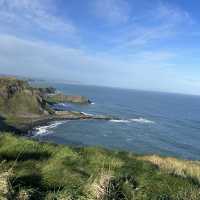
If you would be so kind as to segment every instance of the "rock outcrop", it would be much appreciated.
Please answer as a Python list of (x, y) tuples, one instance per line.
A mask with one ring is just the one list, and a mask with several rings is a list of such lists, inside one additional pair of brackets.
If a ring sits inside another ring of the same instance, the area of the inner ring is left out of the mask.
[(7, 78), (3, 77), (5, 78), (0, 78), (0, 112), (4, 117), (12, 115), (12, 116), (35, 115), (48, 114), (48, 110), (46, 108), (46, 103), (42, 97), (41, 92), (37, 89), (35, 89), (29, 86), (27, 82), (22, 80), (18, 80), (14, 78)]
[(79, 112), (74, 111), (58, 112), (51, 107), (50, 104), (54, 104), (64, 102), (76, 103), (81, 104), (88, 104), (92, 102), (85, 97), (79, 96), (67, 96), (61, 93), (57, 94), (54, 88), (35, 88), (30, 86), (27, 81), (19, 80), (15, 78), (9, 77), (0, 78), (0, 130), (8, 131), (9, 130), (16, 132), (24, 133), (38, 125), (46, 124), (50, 121), (57, 120), (67, 120), (90, 119), (109, 120), (114, 118), (106, 116), (97, 116), (89, 115)]
[(83, 96), (77, 96), (65, 95), (61, 93), (57, 94), (52, 94), (48, 95), (47, 99), (45, 100), (49, 103), (54, 103), (52, 104), (59, 103), (71, 103), (84, 104), (88, 104), (92, 103), (89, 99)]

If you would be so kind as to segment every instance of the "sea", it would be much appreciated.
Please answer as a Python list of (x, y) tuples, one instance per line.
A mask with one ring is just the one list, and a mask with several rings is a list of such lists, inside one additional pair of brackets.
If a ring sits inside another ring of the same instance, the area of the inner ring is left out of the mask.
[(200, 160), (200, 96), (192, 96), (188, 95), (141, 91), (103, 87), (63, 84), (52, 84), (57, 90), (69, 95), (82, 95), (87, 97), (94, 103), (87, 105), (60, 104), (56, 105), (63, 110), (75, 110), (93, 115), (107, 115), (119, 118), (119, 120), (112, 120), (108, 121), (98, 120), (57, 121), (41, 127), (37, 127), (34, 132), (33, 137), (41, 141), (48, 141), (59, 144), (63, 144), (79, 146), (98, 146), (110, 149), (125, 151), (130, 151), (139, 154), (158, 154), (164, 156), (174, 156), (185, 159)]

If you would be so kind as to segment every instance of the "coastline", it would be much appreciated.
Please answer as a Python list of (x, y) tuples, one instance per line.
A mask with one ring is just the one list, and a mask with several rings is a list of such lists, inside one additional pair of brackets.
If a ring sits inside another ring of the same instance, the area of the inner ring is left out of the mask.
[[(23, 127), (17, 126), (12, 129), (8, 130), (10, 129), (6, 130), (9, 131), (17, 130), (18, 135), (21, 132), (22, 135), (25, 135), (32, 131), (35, 128), (39, 126), (43, 126), (47, 125), (52, 122), (56, 121), (81, 120), (101, 120), (105, 121), (114, 120), (120, 120), (120, 118), (110, 116), (98, 115), (89, 115), (78, 112), (73, 112), (59, 111), (59, 114), (50, 116), (42, 117), (36, 119), (32, 119), (31, 118), (31, 122), (24, 121), (26, 123), (21, 126)], [(28, 120), (29, 121), (30, 121), (30, 119)]]
[[(126, 122), (149, 123), (151, 124), (155, 122), (142, 118), (123, 120), (113, 116), (99, 115), (93, 115), (82, 112), (72, 111), (59, 111), (55, 110), (50, 107), (45, 95), (49, 93), (51, 89), (37, 89), (26, 86), (26, 83), (13, 80), (2, 80), (6, 87), (0, 85), (0, 95), (2, 104), (0, 108), (1, 120), (3, 125), (7, 126), (7, 131), (12, 131), (20, 135), (0, 132), (0, 200), (2, 194), (10, 199), (20, 199), (24, 194), (32, 199), (79, 199), (83, 200), (116, 199), (125, 200), (140, 199), (147, 200), (151, 199), (162, 200), (167, 200), (171, 199), (176, 200), (200, 200), (200, 162), (184, 160), (170, 157), (163, 157), (156, 155), (141, 155), (135, 154), (129, 151), (111, 150), (102, 147), (90, 146), (77, 147), (73, 145), (62, 145), (46, 142), (39, 142), (28, 135), (30, 131), (39, 126), (45, 126), (54, 121), (77, 120), (107, 120), (121, 123)], [(54, 104), (60, 102), (64, 96), (62, 95), (52, 100)], [(78, 98), (80, 100), (88, 103), (86, 99)], [(66, 100), (72, 100), (71, 97)]]
[(52, 105), (56, 105), (62, 103), (69, 103), (83, 105), (87, 106), (93, 102), (86, 97), (78, 95), (76, 96), (66, 95), (60, 92), (56, 92), (58, 90), (52, 87), (47, 87), (43, 88), (31, 86), (27, 81), (21, 80), (14, 77), (0, 77), (0, 131), (11, 131), (16, 133), (20, 135), (25, 135), (33, 129), (38, 126), (45, 125), (53, 121), (70, 120), (112, 120), (119, 119), (111, 116), (99, 115), (91, 115), (82, 112), (72, 111), (65, 109), (61, 111), (54, 109)]

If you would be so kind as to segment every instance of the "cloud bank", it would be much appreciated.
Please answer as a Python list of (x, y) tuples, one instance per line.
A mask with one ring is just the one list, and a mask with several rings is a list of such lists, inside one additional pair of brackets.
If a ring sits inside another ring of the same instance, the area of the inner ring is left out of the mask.
[[(199, 51), (189, 47), (184, 50), (179, 42), (185, 41), (192, 33), (186, 34), (189, 29), (195, 26), (197, 22), (191, 16), (189, 12), (177, 5), (155, 1), (153, 5), (144, 0), (139, 3), (135, 1), (121, 0), (87, 0), (84, 5), (80, 3), (79, 8), (75, 6), (72, 11), (68, 2), (61, 0), (59, 4), (52, 0), (0, 0), (0, 73), (16, 74), (20, 75), (47, 78), (74, 80), (87, 84), (101, 85), (140, 89), (178, 92), (189, 93), (199, 93), (198, 88), (200, 84), (197, 67), (200, 62), (198, 59), (189, 61), (193, 64), (193, 68), (188, 75), (189, 63), (182, 62), (186, 55), (198, 55)], [(71, 14), (78, 13), (75, 17)], [(194, 30), (195, 35), (199, 30)]]

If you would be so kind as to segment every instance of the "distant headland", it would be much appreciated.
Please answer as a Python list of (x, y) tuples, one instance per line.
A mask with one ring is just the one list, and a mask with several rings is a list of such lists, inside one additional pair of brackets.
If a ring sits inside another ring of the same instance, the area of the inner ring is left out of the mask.
[(55, 88), (51, 87), (34, 87), (29, 84), (27, 80), (20, 80), (15, 77), (8, 77), (4, 76), (0, 78), (0, 129), (6, 131), (13, 131), (19, 133), (25, 133), (36, 126), (42, 125), (55, 120), (76, 120), (87, 119), (106, 120), (117, 119), (110, 116), (101, 116), (103, 115), (96, 116), (76, 111), (59, 111), (54, 109), (53, 105), (60, 103), (69, 103), (86, 105), (92, 103), (91, 100), (83, 96), (76, 96), (64, 95), (63, 93), (57, 92)]

